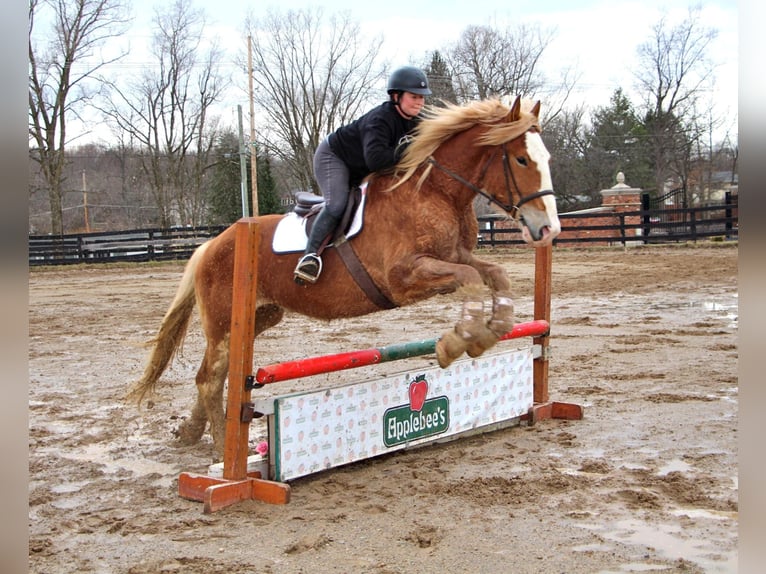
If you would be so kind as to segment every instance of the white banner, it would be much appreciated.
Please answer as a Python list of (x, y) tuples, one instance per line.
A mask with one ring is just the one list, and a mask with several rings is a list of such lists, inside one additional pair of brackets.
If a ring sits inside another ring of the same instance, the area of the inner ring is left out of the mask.
[(274, 399), (273, 436), (270, 452), (275, 470), (274, 480), (285, 481), (334, 467), (503, 422), (526, 414), (533, 404), (533, 357), (531, 348), (485, 355), (479, 358), (456, 361), (447, 369), (435, 367), (420, 371), (402, 372), (379, 380), (354, 383), (328, 389), (283, 396)]

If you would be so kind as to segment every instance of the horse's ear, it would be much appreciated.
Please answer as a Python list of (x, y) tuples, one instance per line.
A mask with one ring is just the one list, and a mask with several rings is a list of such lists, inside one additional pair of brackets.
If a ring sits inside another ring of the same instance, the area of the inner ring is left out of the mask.
[(541, 104), (540, 100), (537, 100), (533, 107), (532, 106), (531, 112), (534, 116), (535, 117), (539, 119), (539, 116)]
[(514, 102), (511, 107), (511, 109), (506, 119), (510, 123), (516, 122), (520, 119), (521, 115), (521, 96), (517, 96)]

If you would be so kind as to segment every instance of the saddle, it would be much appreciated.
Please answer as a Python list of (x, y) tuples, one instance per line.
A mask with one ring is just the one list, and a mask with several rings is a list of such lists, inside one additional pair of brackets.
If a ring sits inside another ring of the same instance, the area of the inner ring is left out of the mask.
[[(362, 193), (359, 187), (352, 188), (343, 214), (335, 230), (324, 239), (318, 251), (320, 255), (326, 246), (334, 243), (342, 238), (348, 232), (357, 209), (361, 203)], [(326, 202), (324, 198), (309, 192), (295, 192), (295, 198), (296, 204), (293, 210), (296, 214), (305, 219), (306, 223), (306, 234), (310, 235), (314, 222), (314, 218), (321, 210)]]

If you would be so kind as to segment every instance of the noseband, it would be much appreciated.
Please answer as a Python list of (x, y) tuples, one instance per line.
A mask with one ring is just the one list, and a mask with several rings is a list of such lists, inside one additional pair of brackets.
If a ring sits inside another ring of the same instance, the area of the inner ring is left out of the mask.
[[(510, 215), (510, 217), (516, 221), (519, 210), (525, 203), (541, 197), (554, 194), (553, 190), (549, 189), (539, 191), (523, 197), (510, 165), (510, 161), (507, 153), (506, 144), (502, 144), (498, 149), (502, 148), (502, 156), (503, 168), (506, 186), (506, 193), (510, 203), (503, 203), (488, 192), (467, 180), (458, 174), (440, 164), (431, 155), (426, 161), (436, 167), (449, 176), (467, 187), (476, 193), (488, 199), (488, 201), (497, 205)], [(497, 149), (489, 159), (481, 173), (480, 180), (483, 180), (487, 172), (497, 153)], [(519, 201), (513, 204), (513, 192), (512, 185), (519, 196)]]

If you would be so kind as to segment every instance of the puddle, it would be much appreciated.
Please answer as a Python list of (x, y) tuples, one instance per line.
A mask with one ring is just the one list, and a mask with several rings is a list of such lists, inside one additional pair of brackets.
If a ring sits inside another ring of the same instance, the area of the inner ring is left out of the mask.
[(645, 464), (626, 462), (621, 464), (621, 467), (626, 469), (629, 470), (648, 470), (648, 468)]
[(70, 497), (56, 500), (51, 502), (51, 506), (59, 509), (66, 510), (71, 510), (79, 507), (87, 503), (88, 501), (87, 497)]
[(670, 567), (662, 565), (658, 565), (634, 563), (622, 564), (619, 571), (603, 570), (598, 571), (596, 574), (617, 574), (625, 572), (640, 572), (663, 571), (670, 571)]
[(654, 302), (639, 309), (632, 308), (629, 297), (622, 297), (617, 295), (609, 300), (610, 314), (615, 315), (625, 310), (627, 319), (634, 318), (636, 311), (669, 312), (674, 312), (688, 316), (689, 320), (698, 321), (706, 319), (718, 319), (726, 322), (726, 327), (734, 329), (738, 328), (738, 293), (716, 295), (714, 300), (710, 300), (708, 295), (702, 294), (690, 294), (688, 301), (684, 304), (679, 305), (677, 301), (671, 300), (663, 300), (660, 295)]
[(605, 473), (584, 471), (572, 468), (564, 468), (560, 467), (555, 469), (562, 474), (572, 476), (580, 477), (595, 478), (600, 479), (605, 477), (607, 475)]
[(660, 476), (665, 476), (672, 472), (680, 472), (684, 473), (690, 471), (693, 467), (687, 463), (683, 461), (678, 459), (674, 459), (666, 463), (661, 467), (657, 473)]
[(734, 511), (722, 511), (707, 509), (677, 509), (672, 511), (672, 514), (676, 516), (685, 516), (693, 519), (698, 518), (705, 518), (719, 520), (734, 520), (738, 519), (738, 512)]
[(593, 544), (589, 544), (572, 547), (575, 552), (602, 552), (606, 553), (611, 551), (612, 549), (609, 545), (603, 544), (599, 544), (595, 543)]
[(122, 470), (127, 470), (139, 476), (154, 474), (163, 476), (153, 482), (159, 486), (170, 486), (177, 475), (180, 471), (177, 465), (158, 462), (146, 459), (135, 459), (115, 458), (110, 454), (108, 446), (96, 444), (90, 444), (76, 451), (65, 452), (51, 447), (38, 449), (39, 452), (72, 460), (90, 462), (102, 466), (105, 474), (114, 474)]
[(64, 483), (51, 487), (50, 491), (54, 493), (61, 494), (79, 492), (84, 484), (88, 484), (84, 482), (78, 483)]
[[(706, 540), (681, 537), (688, 536), (688, 530), (684, 530), (679, 524), (647, 523), (633, 519), (616, 521), (608, 526), (601, 524), (577, 524), (583, 528), (597, 532), (606, 540), (628, 545), (640, 546), (653, 549), (661, 558), (672, 561), (682, 559), (693, 562), (707, 573), (728, 573), (737, 571), (737, 550), (726, 552), (714, 547)], [(636, 563), (628, 563), (621, 566), (619, 572), (642, 571), (648, 569), (668, 570), (664, 566)], [(607, 574), (615, 571), (601, 571), (597, 574)], [(685, 509), (682, 514), (688, 514)], [(713, 561), (712, 556), (718, 559)]]

